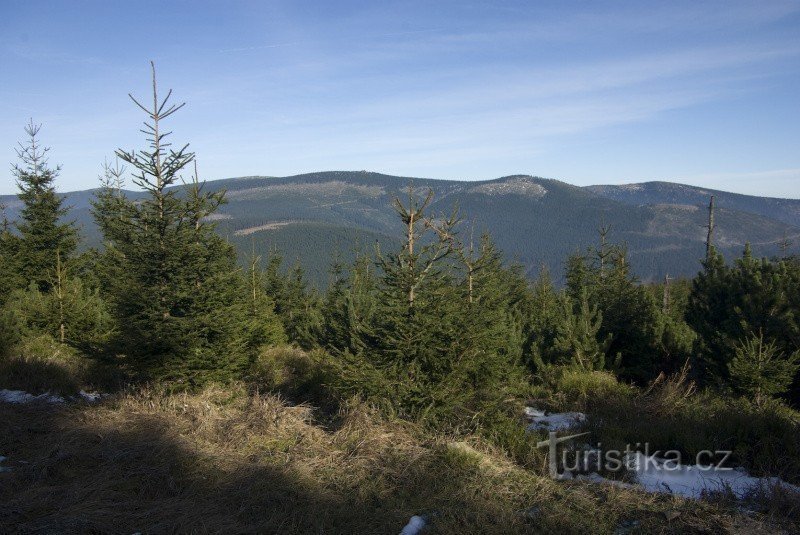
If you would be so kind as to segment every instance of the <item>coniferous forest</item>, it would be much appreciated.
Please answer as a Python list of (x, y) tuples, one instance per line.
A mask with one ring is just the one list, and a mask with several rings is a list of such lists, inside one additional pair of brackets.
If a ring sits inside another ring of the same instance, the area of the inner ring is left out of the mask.
[[(434, 192), (411, 185), (394, 202), (393, 216), (401, 229), (392, 245), (363, 246), (351, 260), (327, 259), (331, 283), (323, 291), (308, 282), (302, 264), (284, 263), (279, 250), (237, 249), (216, 231), (214, 214), (226, 203), (224, 191), (207, 191), (190, 145), (170, 133), (170, 120), (184, 105), (158, 86), (153, 67), (152, 94), (133, 101), (144, 121), (140, 147), (109, 154), (92, 207), (102, 246), (81, 248), (82, 233), (68, 215), (69, 201), (56, 193), (60, 168), (47, 154), (47, 125), (27, 124), (12, 171), (23, 209), (0, 229), (0, 389), (60, 397), (61, 403), (2, 404), (2, 454), (12, 462), (0, 489), (0, 523), (3, 532), (397, 532), (416, 514), (435, 532), (660, 532), (746, 532), (751, 529), (800, 530), (800, 440), (800, 259), (794, 256), (756, 257), (748, 246), (731, 262), (715, 250), (713, 207), (709, 212), (707, 250), (693, 278), (643, 284), (635, 275), (624, 243), (615, 242), (612, 229), (598, 220), (596, 245), (564, 259), (564, 273), (541, 271), (532, 279), (521, 266), (505, 260), (490, 234), (476, 232), (455, 206), (445, 212), (433, 209)], [(547, 430), (526, 429), (525, 406), (553, 414), (582, 413), (586, 447), (649, 443), (653, 449), (677, 451), (690, 460), (701, 450), (731, 451), (728, 463), (760, 478), (778, 477), (786, 483), (740, 496), (724, 486), (695, 499), (641, 491), (630, 484), (624, 472), (601, 472), (608, 484), (548, 479), (546, 451), (536, 446)], [(144, 192), (131, 199), (125, 187)]]

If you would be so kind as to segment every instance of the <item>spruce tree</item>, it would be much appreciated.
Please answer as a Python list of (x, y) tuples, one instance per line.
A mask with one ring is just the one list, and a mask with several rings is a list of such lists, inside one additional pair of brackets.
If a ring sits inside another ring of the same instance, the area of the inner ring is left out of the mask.
[(601, 227), (600, 232), (600, 246), (583, 255), (575, 254), (568, 259), (566, 277), (567, 283), (566, 294), (572, 301), (574, 309), (578, 311), (585, 292), (590, 307), (597, 307), (603, 321), (598, 332), (599, 342), (604, 343), (610, 336), (611, 342), (608, 348), (608, 356), (619, 362), (618, 371), (626, 379), (645, 382), (656, 377), (661, 370), (658, 365), (663, 359), (660, 344), (664, 324), (659, 304), (631, 273), (625, 246), (610, 244), (607, 238), (608, 227)]
[(366, 255), (358, 255), (348, 271), (338, 262), (332, 266), (331, 272), (333, 280), (326, 294), (322, 310), (324, 320), (322, 334), (323, 345), (336, 354), (347, 352), (351, 354), (360, 354), (378, 345), (373, 330), (377, 305), (375, 271), (372, 258)]
[(59, 270), (60, 275), (54, 275), (51, 281), (53, 288), (49, 291), (42, 291), (34, 282), (26, 289), (19, 289), (12, 292), (8, 302), (0, 314), (0, 330), (3, 334), (0, 344), (11, 345), (36, 336), (47, 335), (55, 341), (74, 348), (93, 358), (101, 358), (106, 354), (109, 343), (115, 334), (115, 323), (107, 304), (100, 295), (98, 290), (90, 287), (80, 278), (73, 275), (66, 267), (62, 266)]
[(248, 304), (247, 319), (252, 337), (249, 342), (252, 347), (259, 347), (267, 345), (274, 345), (286, 342), (286, 336), (281, 319), (275, 312), (275, 303), (266, 290), (266, 279), (265, 274), (261, 267), (261, 257), (257, 255), (254, 246), (248, 264), (248, 270), (246, 275), (247, 283), (247, 298)]
[(407, 201), (395, 200), (395, 209), (403, 225), (403, 245), (398, 251), (387, 254), (377, 250), (376, 263), (379, 270), (374, 283), (367, 263), (357, 264), (346, 277), (340, 268), (326, 300), (326, 334), (330, 343), (338, 345), (332, 365), (341, 367), (333, 383), (346, 394), (359, 394), (397, 414), (435, 425), (465, 425), (475, 428), (490, 413), (496, 416), (508, 400), (520, 395), (527, 383), (521, 357), (530, 302), (526, 282), (520, 269), (503, 267), (500, 254), (487, 236), (482, 237), (478, 248), (462, 246), (457, 236), (458, 212), (442, 217), (431, 213), (432, 191), (421, 197), (410, 187)]
[(164, 130), (163, 122), (184, 106), (170, 104), (171, 90), (164, 99), (159, 98), (154, 68), (152, 64), (152, 108), (130, 97), (148, 118), (144, 128), (149, 148), (137, 151), (117, 150), (117, 157), (133, 169), (133, 182), (147, 194), (136, 201), (128, 199), (111, 172), (94, 205), (95, 218), (104, 235), (105, 245), (101, 273), (104, 288), (115, 309), (120, 328), (120, 347), (142, 371), (162, 378), (188, 380), (195, 383), (210, 379), (225, 379), (236, 376), (245, 370), (253, 356), (251, 328), (245, 279), (237, 266), (234, 248), (216, 234), (209, 217), (224, 201), (224, 191), (206, 191), (196, 174), (189, 185), (182, 185), (182, 172), (195, 160), (187, 145), (174, 149), (166, 139), (170, 132)]
[(55, 251), (60, 251), (61, 257), (66, 259), (71, 256), (77, 244), (77, 230), (72, 222), (61, 222), (69, 208), (63, 205), (63, 199), (56, 193), (54, 184), (61, 167), (51, 168), (48, 164), (48, 153), (50, 149), (41, 145), (37, 136), (41, 129), (41, 125), (35, 125), (32, 120), (24, 129), (29, 139), (16, 150), (19, 162), (13, 166), (12, 171), (19, 191), (18, 196), (23, 205), (19, 219), (15, 225), (19, 233), (19, 238), (16, 244), (14, 265), (24, 286), (33, 281), (41, 290), (48, 290), (50, 286), (49, 278), (56, 266)]
[(563, 308), (561, 296), (555, 289), (548, 269), (543, 265), (531, 289), (531, 305), (529, 311), (523, 357), (525, 362), (532, 372), (539, 372), (545, 365), (546, 354), (550, 351), (553, 345)]
[(585, 289), (578, 304), (574, 304), (568, 299), (562, 299), (561, 312), (556, 328), (552, 346), (549, 351), (548, 363), (572, 366), (587, 371), (604, 369), (606, 365), (606, 357), (614, 337), (611, 333), (601, 336), (602, 316), (596, 305), (590, 305), (587, 293)]
[(735, 353), (728, 366), (731, 383), (735, 390), (753, 399), (758, 404), (762, 404), (766, 399), (786, 392), (800, 368), (800, 351), (796, 351), (790, 354), (782, 354), (774, 342), (766, 342), (762, 332), (757, 335), (750, 335), (735, 346)]
[(315, 290), (309, 290), (303, 267), (298, 263), (286, 274), (281, 272), (282, 257), (278, 254), (271, 254), (267, 264), (267, 268), (264, 275), (264, 281), (266, 292), (275, 303), (275, 310), (283, 323), (288, 340), (304, 349), (310, 349), (319, 343), (322, 329), (321, 302), (319, 296)]

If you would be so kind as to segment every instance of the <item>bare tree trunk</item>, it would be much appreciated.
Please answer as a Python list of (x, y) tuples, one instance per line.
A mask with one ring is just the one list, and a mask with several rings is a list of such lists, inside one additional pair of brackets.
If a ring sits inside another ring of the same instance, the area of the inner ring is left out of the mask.
[(56, 251), (57, 257), (55, 294), (59, 304), (59, 326), (60, 342), (65, 344), (65, 330), (64, 293), (64, 270), (61, 261), (60, 249)]
[[(414, 266), (414, 240), (415, 242), (414, 228), (416, 212), (412, 204), (409, 210), (408, 231), (409, 268), (409, 269), (413, 274)], [(415, 285), (412, 283), (409, 290), (408, 299), (409, 306), (413, 307), (415, 296)]]
[(785, 230), (783, 236), (778, 243), (778, 247), (781, 252), (781, 257), (785, 259), (787, 255), (787, 251), (792, 247), (793, 243), (788, 237), (788, 236)]
[(710, 199), (708, 210), (707, 240), (706, 241), (706, 262), (710, 261), (711, 256), (713, 248), (713, 233), (715, 228), (714, 217), (714, 201), (715, 197), (712, 195)]

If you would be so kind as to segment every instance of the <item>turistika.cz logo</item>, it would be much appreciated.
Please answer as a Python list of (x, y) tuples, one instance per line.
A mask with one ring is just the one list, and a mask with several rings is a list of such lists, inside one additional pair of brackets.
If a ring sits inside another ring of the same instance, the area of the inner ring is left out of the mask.
[(633, 471), (641, 471), (660, 470), (668, 472), (692, 469), (700, 471), (728, 471), (734, 469), (724, 465), (732, 453), (728, 450), (703, 450), (698, 452), (693, 463), (683, 464), (681, 452), (674, 450), (656, 450), (651, 452), (649, 443), (638, 443), (632, 447), (629, 443), (624, 450), (611, 449), (603, 451), (600, 444), (595, 448), (574, 449), (562, 448), (561, 454), (562, 474), (558, 470), (558, 445), (590, 434), (587, 432), (560, 437), (556, 437), (556, 432), (550, 431), (547, 440), (537, 442), (537, 448), (548, 447), (548, 464), (550, 477), (554, 479), (565, 479), (578, 472), (597, 472), (604, 471), (615, 472), (624, 468)]

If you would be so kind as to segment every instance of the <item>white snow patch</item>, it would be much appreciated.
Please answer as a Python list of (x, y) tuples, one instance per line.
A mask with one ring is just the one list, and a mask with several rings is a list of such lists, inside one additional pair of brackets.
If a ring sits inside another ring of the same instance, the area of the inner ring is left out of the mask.
[(80, 390), (79, 397), (88, 402), (92, 403), (100, 401), (102, 398), (107, 396), (109, 394), (103, 394), (95, 392), (85, 392), (84, 390)]
[(66, 401), (63, 397), (48, 393), (44, 393), (39, 395), (34, 395), (23, 391), (2, 389), (0, 392), (0, 401), (16, 404), (24, 404), (39, 401), (49, 403), (63, 403)]
[(749, 475), (744, 468), (733, 468), (726, 470), (708, 468), (695, 465), (681, 465), (672, 460), (664, 459), (635, 452), (626, 457), (625, 464), (635, 476), (635, 483), (607, 479), (596, 472), (575, 476), (576, 480), (616, 486), (622, 488), (643, 490), (652, 493), (663, 493), (699, 500), (704, 494), (729, 490), (739, 499), (745, 498), (749, 493), (759, 490), (769, 492), (778, 487), (800, 494), (800, 487), (786, 482), (777, 477), (760, 478)]
[(733, 468), (728, 470), (710, 469), (693, 465), (678, 465), (674, 461), (662, 459), (637, 452), (630, 457), (628, 465), (634, 472), (639, 485), (646, 491), (668, 493), (689, 498), (700, 498), (704, 492), (722, 491), (728, 489), (740, 499), (753, 490), (763, 489), (768, 490), (778, 486), (800, 494), (800, 487), (787, 483), (776, 477), (762, 478), (751, 476), (742, 468)]
[(543, 197), (547, 194), (547, 189), (530, 177), (516, 177), (500, 181), (494, 181), (473, 187), (469, 191), (475, 193), (482, 193), (488, 195), (521, 195), (539, 199)]
[(531, 420), (531, 424), (526, 428), (529, 430), (535, 430), (558, 431), (570, 429), (578, 426), (586, 421), (586, 414), (579, 412), (575, 412), (553, 413), (547, 414), (543, 411), (532, 407), (526, 407), (525, 411), (525, 415)]
[(0, 389), (0, 402), (4, 402), (14, 404), (26, 404), (34, 402), (41, 402), (55, 404), (62, 404), (68, 401), (82, 400), (91, 403), (97, 402), (108, 396), (109, 394), (94, 392), (87, 392), (81, 389), (77, 396), (64, 397), (47, 392), (39, 395), (35, 395), (19, 390)]
[(544, 410), (537, 409), (533, 407), (525, 407), (524, 412), (525, 416), (531, 419), (539, 417), (544, 417), (546, 413)]
[(412, 516), (407, 525), (401, 530), (400, 535), (417, 535), (425, 527), (426, 523), (425, 519), (423, 517), (414, 515), (416, 516)]

